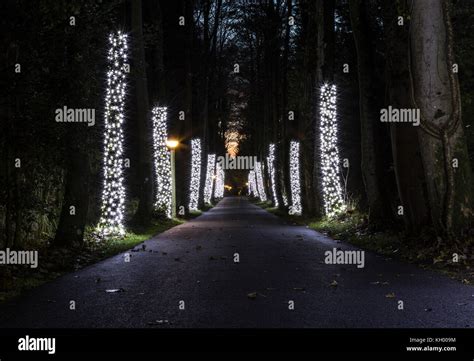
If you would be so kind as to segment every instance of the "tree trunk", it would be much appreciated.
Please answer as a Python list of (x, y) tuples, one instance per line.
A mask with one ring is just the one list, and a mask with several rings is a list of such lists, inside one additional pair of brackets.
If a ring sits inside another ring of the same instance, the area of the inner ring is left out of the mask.
[[(390, 129), (393, 160), (400, 204), (403, 208), (403, 218), (406, 230), (410, 233), (419, 233), (429, 224), (426, 194), (424, 183), (423, 167), (420, 155), (420, 148), (417, 133), (417, 128), (407, 123), (390, 123)], [(387, 106), (400, 109), (408, 109), (412, 107), (410, 94), (411, 90), (409, 72), (409, 49), (407, 45), (409, 41), (409, 25), (399, 26), (398, 21), (398, 16), (402, 16), (407, 8), (405, 0), (397, 4), (390, 0), (386, 0), (384, 4), (385, 30), (387, 49), (386, 63), (387, 87)]]
[(189, 192), (191, 168), (191, 140), (196, 134), (194, 133), (192, 112), (193, 104), (193, 93), (192, 89), (193, 83), (193, 68), (192, 64), (193, 60), (193, 20), (194, 0), (182, 1), (182, 10), (185, 16), (184, 43), (184, 96), (182, 104), (183, 108), (179, 110), (184, 112), (184, 119), (179, 120), (180, 128), (179, 136), (182, 141), (181, 145), (176, 151), (176, 168), (177, 200), (177, 207), (183, 207), (187, 212), (189, 207)]
[(413, 0), (412, 5), (410, 36), (410, 71), (413, 88), (412, 94), (414, 107), (420, 109), (421, 123), (418, 132), (432, 224), (438, 234), (445, 234), (449, 237), (453, 234), (462, 234), (472, 227), (473, 214), (472, 203), (472, 175), (461, 120), (461, 109), (459, 85), (457, 77), (453, 70), (454, 61), (451, 23), (449, 13), (449, 2), (443, 0), (427, 1)]
[(142, 0), (132, 0), (131, 5), (132, 43), (134, 65), (133, 70), (136, 98), (136, 115), (138, 138), (138, 153), (139, 201), (138, 208), (134, 217), (133, 223), (143, 225), (150, 223), (153, 206), (153, 164), (152, 160), (151, 127), (149, 116), (149, 103), (146, 72), (145, 52), (143, 34), (142, 9)]
[[(53, 244), (55, 247), (74, 246), (82, 245), (84, 232), (86, 223), (89, 204), (89, 199), (88, 195), (89, 191), (90, 167), (88, 151), (80, 144), (75, 146), (74, 143), (78, 140), (70, 139), (71, 146), (66, 147), (69, 155), (65, 181), (65, 191), (63, 199), (61, 213), (58, 226)], [(70, 138), (77, 138), (77, 133), (71, 131)]]
[(366, 7), (367, 5), (361, 0), (350, 0), (350, 13), (352, 29), (356, 46), (357, 55), (359, 86), (360, 117), (361, 127), (361, 166), (369, 210), (369, 219), (373, 225), (380, 225), (388, 218), (390, 213), (389, 204), (382, 195), (381, 183), (385, 176), (381, 169), (380, 163), (377, 153), (377, 145), (380, 141), (377, 127), (380, 126), (379, 111), (382, 105), (378, 104), (377, 95), (376, 80), (373, 73), (374, 66), (372, 38), (373, 38)]

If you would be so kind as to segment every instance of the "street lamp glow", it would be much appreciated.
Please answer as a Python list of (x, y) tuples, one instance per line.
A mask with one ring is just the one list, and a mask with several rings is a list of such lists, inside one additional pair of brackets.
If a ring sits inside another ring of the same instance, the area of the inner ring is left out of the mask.
[(175, 139), (174, 139), (171, 138), (166, 140), (166, 146), (170, 149), (176, 149), (179, 145), (179, 141)]
[(172, 218), (176, 218), (176, 174), (175, 155), (175, 151), (176, 149), (179, 145), (179, 141), (175, 139), (171, 138), (167, 138), (165, 143), (168, 148), (170, 150), (171, 172), (171, 192), (172, 190), (171, 199), (171, 216)]

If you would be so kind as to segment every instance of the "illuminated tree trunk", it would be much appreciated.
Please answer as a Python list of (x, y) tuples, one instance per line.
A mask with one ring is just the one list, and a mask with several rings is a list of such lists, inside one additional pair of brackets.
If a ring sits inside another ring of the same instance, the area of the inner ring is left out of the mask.
[(124, 108), (126, 92), (126, 64), (128, 64), (127, 43), (127, 36), (119, 31), (109, 36), (110, 47), (108, 55), (107, 86), (105, 101), (104, 122), (105, 129), (103, 171), (104, 179), (102, 194), (101, 217), (97, 228), (101, 236), (106, 237), (123, 236), (126, 232), (123, 224), (125, 207), (125, 192), (123, 174), (124, 165), (123, 146), (124, 135), (123, 134)]
[(320, 88), (323, 83), (328, 82), (332, 82), (334, 78), (334, 44), (335, 37), (334, 30), (335, 0), (317, 0), (314, 4), (310, 6), (310, 12), (315, 20), (310, 22), (316, 25), (313, 35), (316, 39), (316, 66), (312, 88), (311, 116), (313, 120), (313, 177), (312, 186), (314, 190), (312, 193), (313, 203), (313, 211), (315, 215), (321, 216), (322, 202), (321, 195), (323, 191), (321, 184), (320, 145), (320, 127), (321, 123), (320, 106)]
[(304, 53), (303, 62), (305, 71), (307, 75), (304, 80), (302, 96), (304, 97), (302, 113), (298, 122), (298, 132), (302, 135), (301, 144), (301, 174), (303, 207), (308, 214), (315, 215), (319, 215), (319, 191), (314, 187), (318, 183), (318, 175), (314, 172), (316, 151), (315, 147), (317, 134), (315, 124), (317, 121), (318, 99), (318, 82), (316, 78), (317, 62), (317, 53), (318, 41), (317, 37), (318, 29), (318, 22), (316, 8), (317, 2), (313, 0), (305, 0), (301, 2), (302, 21), (301, 38), (303, 43)]

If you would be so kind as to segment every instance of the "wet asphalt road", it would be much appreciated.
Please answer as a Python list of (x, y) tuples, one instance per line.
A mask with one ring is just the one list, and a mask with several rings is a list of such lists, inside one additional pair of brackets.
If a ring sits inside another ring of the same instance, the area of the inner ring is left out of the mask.
[[(131, 252), (131, 262), (124, 262), (124, 254), (120, 254), (49, 283), (0, 308), (0, 327), (98, 327), (102, 328), (115, 327), (165, 328), (172, 327), (316, 327), (459, 327), (474, 327), (474, 287), (465, 285), (441, 275), (370, 253), (365, 254), (365, 268), (360, 269), (353, 265), (326, 265), (324, 252), (335, 248), (356, 249), (342, 242), (335, 241), (305, 227), (291, 225), (250, 203), (244, 198), (231, 197), (225, 199), (204, 215), (159, 235), (145, 242), (145, 251)], [(76, 301), (76, 310), (69, 310), (70, 300)], [(239, 253), (240, 263), (233, 262), (235, 253)], [(289, 301), (294, 301), (294, 310), (289, 310)], [(403, 310), (398, 310), (399, 300), (403, 301)], [(112, 289), (121, 289), (121, 292), (107, 293)]]

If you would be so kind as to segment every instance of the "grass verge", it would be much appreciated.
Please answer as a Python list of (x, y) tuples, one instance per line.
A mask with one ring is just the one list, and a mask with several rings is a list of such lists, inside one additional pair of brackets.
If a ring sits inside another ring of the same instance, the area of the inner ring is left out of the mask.
[(128, 250), (152, 237), (184, 222), (184, 220), (178, 219), (161, 219), (155, 221), (149, 226), (145, 228), (141, 227), (133, 229), (133, 231), (127, 232), (125, 237), (99, 241), (94, 237), (92, 228), (86, 230), (85, 241), (81, 247), (56, 249), (46, 248), (38, 250), (39, 256), (39, 264), (37, 269), (26, 268), (24, 265), (16, 265), (2, 266), (3, 269), (0, 278), (0, 303), (18, 296), (28, 290), (39, 286), (64, 274), (75, 271), (117, 254)]
[[(386, 230), (376, 231), (368, 227), (366, 215), (353, 210), (350, 214), (346, 214), (334, 219), (317, 219), (304, 216), (293, 216), (264, 202), (253, 201), (253, 203), (284, 219), (289, 223), (295, 225), (306, 226), (330, 237), (337, 240), (341, 240), (366, 250), (388, 257), (415, 264), (422, 268), (429, 269), (442, 273), (465, 284), (474, 284), (474, 239), (467, 239), (460, 242), (445, 242), (440, 238), (425, 234), (415, 237), (411, 237), (402, 232)], [(457, 255), (458, 261), (454, 261)]]

